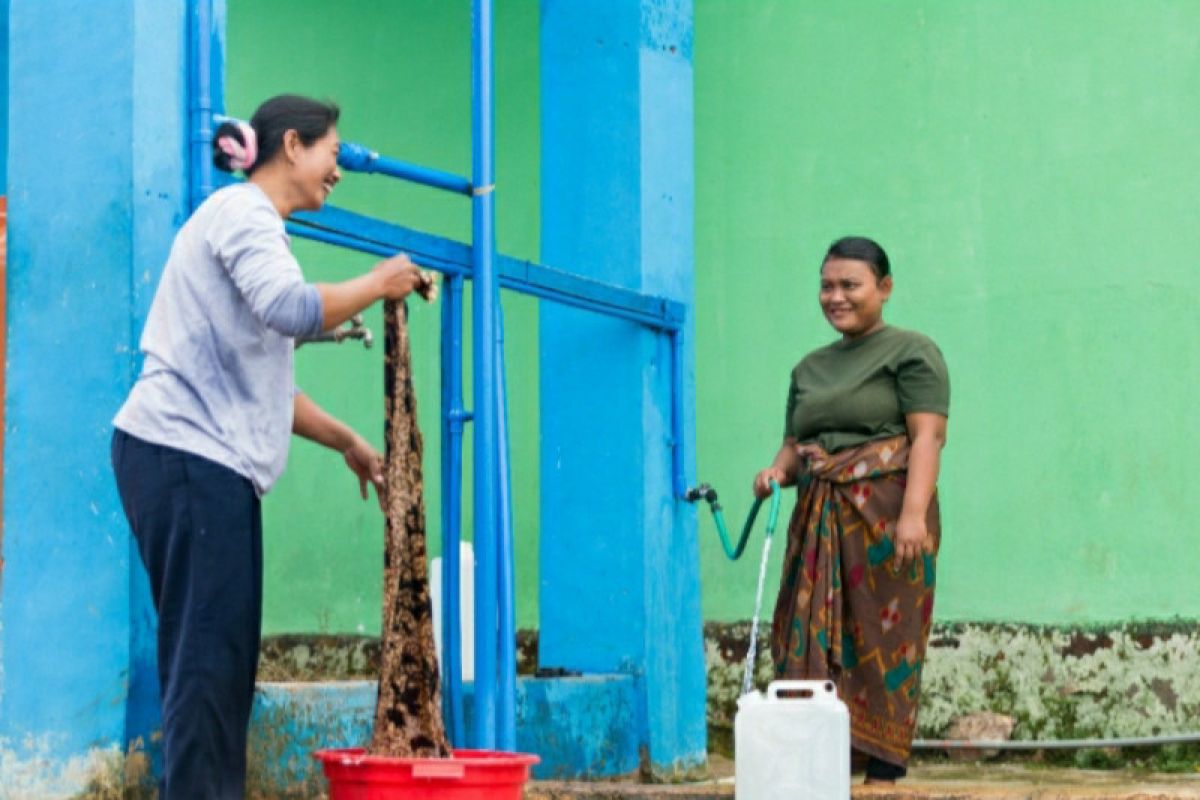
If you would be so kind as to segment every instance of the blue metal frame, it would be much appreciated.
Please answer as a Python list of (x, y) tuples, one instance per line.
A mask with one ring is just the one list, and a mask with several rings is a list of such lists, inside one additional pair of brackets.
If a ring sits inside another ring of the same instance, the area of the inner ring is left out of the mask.
[[(683, 335), (687, 307), (682, 303), (625, 289), (531, 262), (498, 255), (495, 248), (493, 25), (492, 0), (472, 0), (472, 179), (383, 156), (360, 144), (343, 143), (338, 162), (347, 171), (381, 174), (472, 197), (472, 247), (327, 205), (321, 211), (298, 213), (286, 223), (291, 234), (384, 257), (406, 251), (415, 262), (447, 275), (442, 318), (442, 446), (444, 611), (443, 626), (444, 700), (448, 731), (456, 747), (467, 743), (463, 724), (459, 590), (463, 425), (474, 420), (475, 554), (475, 653), (474, 730), (469, 742), (476, 748), (515, 749), (515, 655), (514, 560), (502, 313), (499, 301), (500, 287), (646, 326), (670, 335), (672, 360), (671, 380), (672, 486), (679, 500), (686, 491), (683, 424)], [(232, 118), (214, 114), (212, 32), (215, 0), (191, 0), (191, 197), (193, 209), (215, 188), (209, 151), (214, 122)], [(462, 406), (462, 296), (465, 277), (473, 280), (473, 384), (475, 415)]]
[[(499, 285), (504, 288), (612, 317), (623, 319), (663, 332), (682, 330), (686, 317), (686, 306), (680, 302), (657, 296), (644, 294), (529, 261), (498, 254), (496, 258)], [(317, 212), (298, 212), (288, 222), (288, 231), (295, 235), (382, 256), (405, 252), (421, 265), (451, 275), (473, 278), (471, 246), (328, 205)]]

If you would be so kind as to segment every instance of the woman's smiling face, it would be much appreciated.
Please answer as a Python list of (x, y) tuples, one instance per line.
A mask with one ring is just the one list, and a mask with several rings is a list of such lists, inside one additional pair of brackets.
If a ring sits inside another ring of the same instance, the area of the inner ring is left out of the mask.
[(892, 281), (890, 276), (879, 279), (869, 263), (859, 260), (833, 257), (826, 260), (822, 267), (819, 300), (825, 316), (831, 326), (846, 338), (856, 338), (876, 330), (882, 325), (882, 307), (892, 291)]
[(293, 179), (303, 203), (300, 207), (311, 210), (319, 209), (340, 179), (341, 175), (337, 162), (340, 141), (336, 127), (331, 126), (326, 134), (307, 146), (298, 141), (298, 137), (289, 143), (287, 137), (296, 137), (295, 131), (289, 131), (285, 136), (285, 148), (290, 144), (293, 158)]

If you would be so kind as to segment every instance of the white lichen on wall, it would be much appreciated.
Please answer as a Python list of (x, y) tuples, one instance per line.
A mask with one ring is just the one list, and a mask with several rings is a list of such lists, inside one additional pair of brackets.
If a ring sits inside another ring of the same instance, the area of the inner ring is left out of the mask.
[[(918, 737), (941, 738), (955, 718), (986, 710), (1015, 718), (1014, 739), (1046, 739), (1132, 737), (1191, 732), (1200, 728), (1200, 631), (1184, 625), (1160, 626), (1153, 633), (1131, 627), (1099, 631), (1069, 631), (1022, 626), (966, 625), (938, 627), (932, 636), (923, 672)], [(705, 647), (708, 676), (708, 722), (717, 729), (731, 727), (740, 690), (748, 624), (707, 626)], [(758, 663), (756, 678), (760, 689), (772, 679), (769, 656)]]
[(26, 736), (16, 741), (0, 737), (0, 800), (72, 800), (76, 798), (91, 800), (128, 800), (150, 796), (153, 788), (148, 759), (137, 742), (125, 752), (115, 745), (91, 748), (85, 753), (62, 759), (62, 742), (49, 735)]
[(977, 711), (991, 711), (1015, 717), (1014, 739), (1097, 738), (1146, 736), (1194, 731), (1200, 724), (1200, 672), (1194, 667), (1200, 655), (1200, 632), (1183, 630), (1152, 636), (1121, 629), (1085, 634), (1015, 626), (965, 626), (933, 636), (924, 671), (918, 734), (927, 737), (940, 737), (953, 719)]
[(121, 760), (120, 748), (95, 748), (85, 753), (62, 761), (56, 754), (60, 752), (50, 736), (34, 737), (28, 736), (18, 741), (7, 739), (0, 740), (0, 800), (50, 800), (74, 797), (84, 790), (96, 775), (111, 772), (112, 764)]

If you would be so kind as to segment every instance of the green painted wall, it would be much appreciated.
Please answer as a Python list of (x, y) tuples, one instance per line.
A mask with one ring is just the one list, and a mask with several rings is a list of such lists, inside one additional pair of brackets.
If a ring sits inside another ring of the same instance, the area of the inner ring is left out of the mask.
[[(953, 377), (952, 417), (942, 485), (946, 528), (936, 618), (1067, 623), (1200, 615), (1200, 596), (1193, 589), (1198, 560), (1190, 541), (1200, 506), (1185, 469), (1188, 447), (1200, 442), (1200, 420), (1188, 387), (1200, 371), (1200, 317), (1193, 259), (1198, 247), (1200, 88), (1200, 5), (1182, 2), (1005, 0), (805, 3), (698, 0), (696, 35), (698, 350), (701, 473), (733, 498), (778, 447), (788, 369), (806, 350), (831, 338), (816, 303), (818, 261), (829, 241), (851, 231), (876, 236), (892, 255), (897, 289), (888, 311), (891, 322), (927, 332), (942, 345)], [(706, 617), (747, 618), (752, 602), (752, 566), (723, 564), (709, 536), (703, 561)]]
[[(1200, 503), (1186, 488), (1185, 447), (1200, 441), (1200, 423), (1186, 388), (1200, 371), (1200, 321), (1191, 255), (1200, 251), (1199, 185), (1200, 73), (1200, 6), (1180, 2), (1012, 0), (804, 3), (787, 0), (696, 0), (697, 335), (699, 475), (719, 487), (732, 520), (749, 508), (747, 485), (779, 443), (787, 371), (804, 352), (832, 338), (816, 305), (816, 276), (824, 246), (846, 232), (873, 234), (890, 250), (898, 281), (888, 319), (934, 336), (950, 362), (955, 393), (942, 486), (946, 536), (940, 568), (939, 619), (1080, 623), (1200, 615), (1200, 598), (1191, 588), (1198, 559), (1184, 542)], [(231, 111), (247, 115), (256, 101), (283, 89), (334, 97), (345, 107), (342, 134), (403, 158), (463, 172), (469, 169), (468, 2), (358, 3), (359, 19), (336, 16), (331, 3), (229, 0), (229, 94)], [(267, 502), (267, 631), (377, 631), (381, 517), (361, 502), (337, 457), (297, 442), (288, 473)], [(534, 259), (538, 254), (537, 6), (534, 0), (500, 0), (498, 7), (499, 232), (502, 251)], [(536, 625), (536, 318), (530, 300), (507, 299), (518, 542), (519, 625)], [(298, 380), (319, 401), (380, 441), (380, 353), (348, 346), (301, 350)], [(456, 238), (470, 236), (466, 202), (377, 178), (349, 177), (335, 193), (335, 202)], [(706, 519), (702, 526), (705, 618), (745, 619), (752, 610), (755, 558), (729, 565)], [(437, 312), (413, 306), (432, 530), (437, 529)], [(352, 274), (371, 260), (299, 242), (300, 260), (317, 280)], [(776, 546), (770, 581), (776, 580), (783, 546)]]

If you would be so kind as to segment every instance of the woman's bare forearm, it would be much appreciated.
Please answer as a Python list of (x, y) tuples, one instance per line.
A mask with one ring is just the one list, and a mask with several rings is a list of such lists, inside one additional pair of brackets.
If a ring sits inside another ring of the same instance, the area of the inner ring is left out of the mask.
[(351, 448), (355, 441), (357, 434), (345, 424), (328, 413), (303, 393), (297, 393), (294, 398), (293, 433), (341, 453)]
[(800, 459), (796, 451), (796, 439), (792, 437), (785, 437), (783, 443), (777, 452), (771, 466), (778, 469), (783, 473), (784, 481), (779, 482), (781, 486), (793, 486), (796, 482), (800, 464)]
[[(907, 473), (907, 479), (901, 514), (924, 519), (935, 491), (940, 468), (940, 454), (945, 442), (945, 418), (931, 413), (910, 415), (909, 425), (911, 442)], [(912, 417), (920, 418), (913, 421)]]
[(323, 283), (315, 284), (321, 297), (323, 313), (322, 330), (327, 331), (336, 327), (373, 304), (383, 296), (379, 275), (372, 271), (351, 279), (334, 284)]
[(380, 299), (401, 300), (417, 289), (428, 302), (436, 296), (436, 283), (431, 274), (423, 274), (406, 254), (401, 253), (377, 263), (369, 272), (352, 279), (333, 284), (316, 284), (323, 306), (323, 330), (329, 330), (341, 324)]

